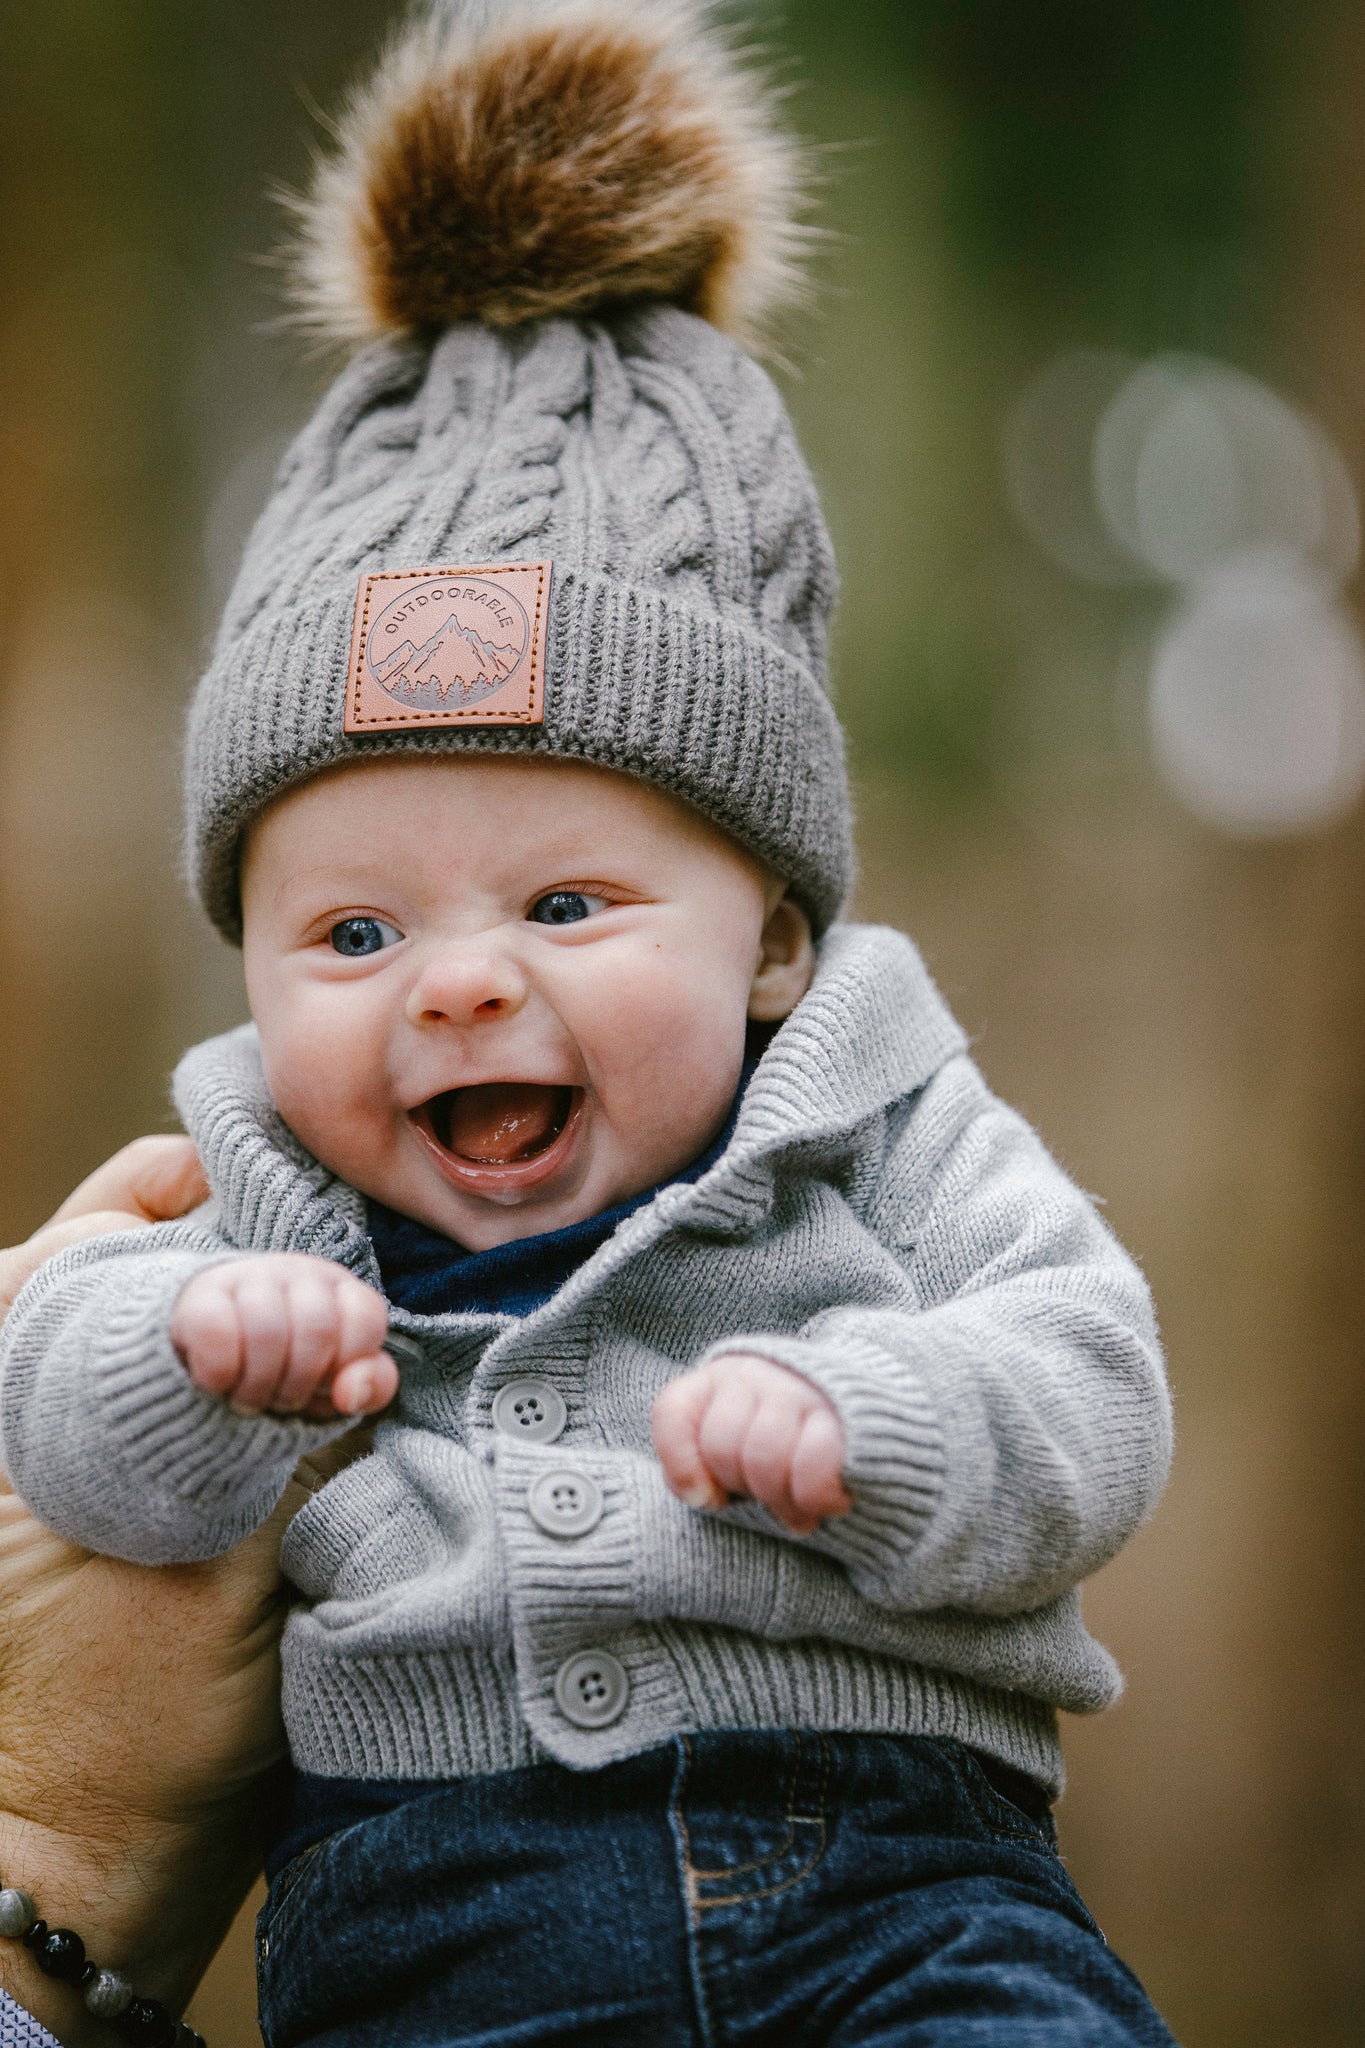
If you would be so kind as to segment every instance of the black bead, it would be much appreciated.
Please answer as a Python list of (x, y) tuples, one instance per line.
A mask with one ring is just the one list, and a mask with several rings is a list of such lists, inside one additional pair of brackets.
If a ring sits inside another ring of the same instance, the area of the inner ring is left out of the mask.
[(39, 1944), (46, 1936), (48, 1932), (48, 1926), (45, 1920), (38, 1918), (22, 1938), (23, 1944), (35, 1950)]
[(207, 2048), (204, 2037), (182, 2021), (177, 2028), (174, 2038), (175, 2048)]
[(84, 1942), (78, 1934), (66, 1927), (48, 1930), (40, 1944), (35, 1945), (34, 1954), (38, 1966), (47, 1975), (69, 1983), (76, 1983), (83, 1974), (86, 1959)]
[(135, 1998), (126, 2010), (112, 2024), (124, 2040), (141, 2048), (172, 2048), (175, 2036), (175, 2024), (166, 2008), (157, 2000)]
[(90, 1961), (86, 1961), (76, 1986), (83, 1991), (89, 1986), (100, 1973), (99, 1966)]

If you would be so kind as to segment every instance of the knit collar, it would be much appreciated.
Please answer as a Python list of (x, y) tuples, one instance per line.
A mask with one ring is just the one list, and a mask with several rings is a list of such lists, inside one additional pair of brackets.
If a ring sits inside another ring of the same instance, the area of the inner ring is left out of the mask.
[[(821, 942), (812, 989), (775, 1034), (744, 1096), (732, 1138), (719, 1159), (695, 1182), (670, 1185), (622, 1223), (614, 1239), (589, 1262), (593, 1270), (612, 1253), (611, 1264), (679, 1223), (729, 1236), (752, 1227), (771, 1204), (774, 1172), (783, 1155), (799, 1147), (807, 1157), (826, 1149), (921, 1085), (966, 1043), (910, 940), (885, 926), (834, 926)], [(175, 1103), (197, 1147), (231, 1241), (250, 1249), (291, 1247), (336, 1259), (367, 1278), (378, 1279), (362, 1196), (318, 1163), (288, 1131), (268, 1095), (255, 1027), (249, 1024), (195, 1047), (180, 1062), (174, 1081)], [(585, 1267), (564, 1292), (576, 1292)]]

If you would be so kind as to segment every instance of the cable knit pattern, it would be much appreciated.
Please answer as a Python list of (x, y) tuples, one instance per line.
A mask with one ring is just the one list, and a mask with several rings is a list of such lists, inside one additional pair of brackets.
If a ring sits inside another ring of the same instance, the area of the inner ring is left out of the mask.
[[(437, 1777), (499, 1770), (544, 1755), (590, 1768), (691, 1728), (778, 1725), (950, 1734), (1058, 1786), (1055, 1710), (1095, 1711), (1116, 1694), (1117, 1671), (1082, 1625), (1076, 1583), (1115, 1552), (1156, 1500), (1169, 1456), (1169, 1417), (1150, 1305), (1141, 1276), (1022, 1120), (990, 1095), (909, 941), (877, 928), (837, 927), (824, 940), (814, 986), (758, 1063), (727, 1150), (697, 1182), (672, 1184), (634, 1213), (533, 1316), (391, 1314), (421, 1348), (374, 1447), (306, 1503), (286, 1535), (285, 1568), (304, 1596), (285, 1633), (285, 1713), (297, 1762), (325, 1775)], [(271, 1106), (249, 1026), (188, 1054), (176, 1079), (179, 1107), (206, 1160), (214, 1201), (185, 1222), (71, 1248), (39, 1270), (16, 1302), (0, 1346), (0, 1429), (7, 1468), (35, 1510), (71, 1539), (150, 1562), (225, 1549), (270, 1512), (300, 1451), (329, 1432), (297, 1421), (239, 1417), (193, 1390), (165, 1334), (178, 1288), (206, 1263), (268, 1248), (318, 1251), (377, 1281), (360, 1198), (303, 1152)], [(737, 1346), (765, 1353), (821, 1386), (842, 1418), (853, 1512), (798, 1541), (749, 1502), (712, 1516), (687, 1509), (667, 1489), (650, 1444), (650, 1408), (666, 1380), (707, 1354)], [(630, 1678), (626, 1711), (604, 1729), (571, 1726), (555, 1698), (555, 1676), (574, 1653), (608, 1648)], [(546, 1533), (527, 1509), (536, 1479), (566, 1466), (601, 1490), (601, 1520), (572, 1541)], [(499, 1432), (492, 1408), (501, 1387), (527, 1377), (551, 1383), (569, 1416), (557, 1442), (529, 1442)]]
[[(559, 320), (508, 335), (474, 325), (451, 328), (427, 347), (408, 340), (373, 344), (349, 365), (287, 456), (248, 549), (190, 718), (186, 776), (190, 866), (210, 915), (230, 939), (241, 937), (236, 867), (242, 832), (272, 796), (328, 765), (363, 754), (512, 750), (599, 762), (663, 786), (704, 812), (786, 878), (822, 930), (837, 913), (852, 880), (851, 826), (841, 733), (827, 694), (827, 625), (836, 590), (832, 554), (815, 491), (776, 388), (731, 340), (681, 310), (660, 306), (601, 325)], [(342, 726), (357, 581), (362, 571), (552, 559), (542, 724), (424, 728), (345, 735)]]

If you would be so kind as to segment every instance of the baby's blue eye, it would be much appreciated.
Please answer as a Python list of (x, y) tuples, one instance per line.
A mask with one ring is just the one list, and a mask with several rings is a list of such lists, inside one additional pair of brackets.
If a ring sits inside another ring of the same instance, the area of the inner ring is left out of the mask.
[(359, 957), (375, 953), (399, 942), (403, 935), (395, 927), (378, 918), (357, 916), (344, 919), (332, 927), (329, 936), (332, 947), (344, 957)]
[(604, 899), (578, 891), (561, 889), (547, 893), (535, 902), (529, 914), (530, 920), (549, 925), (561, 925), (579, 921), (590, 916), (595, 908), (605, 907)]

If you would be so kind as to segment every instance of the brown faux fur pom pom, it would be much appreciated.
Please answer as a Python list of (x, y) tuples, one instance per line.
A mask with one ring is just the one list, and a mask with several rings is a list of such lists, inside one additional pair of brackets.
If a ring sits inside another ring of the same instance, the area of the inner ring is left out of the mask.
[(776, 125), (772, 91), (734, 55), (703, 0), (447, 0), (404, 31), (341, 117), (335, 151), (319, 163), (311, 195), (302, 201), (295, 298), (304, 322), (328, 338), (349, 343), (471, 319), (505, 327), (555, 314), (585, 316), (646, 297), (671, 300), (753, 345), (776, 309), (799, 294), (798, 257), (807, 234), (797, 223), (804, 181), (801, 151)]

